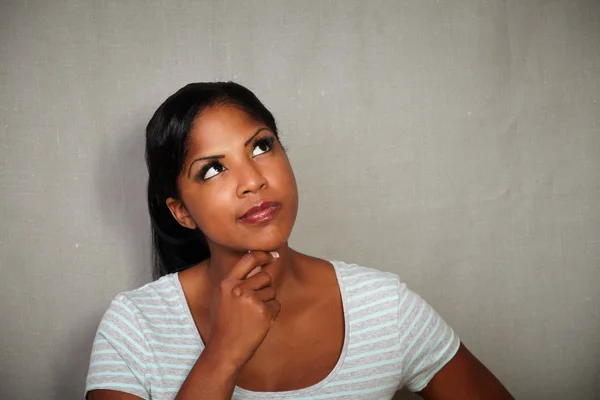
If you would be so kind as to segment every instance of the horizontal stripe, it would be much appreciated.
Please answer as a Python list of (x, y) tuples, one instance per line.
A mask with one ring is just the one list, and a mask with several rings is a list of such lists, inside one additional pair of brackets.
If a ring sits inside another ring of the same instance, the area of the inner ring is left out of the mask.
[(368, 351), (361, 353), (355, 354), (351, 356), (348, 356), (344, 359), (347, 361), (353, 361), (359, 359), (365, 358), (387, 353), (397, 353), (402, 347), (397, 343), (393, 344), (395, 345), (385, 348), (374, 351)]
[[(121, 359), (114, 359), (110, 360), (92, 360), (90, 364), (90, 367), (103, 366), (109, 365), (120, 366), (127, 366), (127, 363)], [(118, 355), (119, 354), (115, 353), (117, 357)]]
[(344, 392), (340, 392), (328, 394), (311, 396), (307, 399), (321, 399), (334, 398), (344, 396), (354, 396), (370, 394), (376, 393), (382, 391), (386, 391), (391, 390), (396, 388), (396, 385), (387, 384), (373, 388), (369, 388), (352, 390), (345, 390)]
[(166, 342), (162, 342), (157, 340), (151, 339), (150, 341), (149, 339), (149, 344), (167, 347), (183, 349), (195, 349), (199, 348), (197, 344), (183, 344)]
[[(394, 377), (400, 374), (400, 370), (394, 371), (378, 374), (369, 375), (361, 378), (354, 377), (346, 380), (336, 380), (332, 383), (327, 386), (329, 387), (334, 387), (344, 385), (351, 385), (364, 382), (374, 381), (387, 378)], [(343, 391), (338, 393), (344, 393)]]
[(154, 322), (149, 325), (155, 328), (168, 328), (189, 329), (191, 325), (187, 324), (172, 324), (154, 323)]
[[(162, 304), (158, 305), (150, 304), (139, 304), (138, 307), (144, 310), (174, 310), (181, 309), (183, 305), (179, 304), (169, 305)], [(144, 315), (148, 315), (146, 314), (144, 313)]]
[(378, 367), (385, 366), (393, 364), (400, 364), (402, 359), (399, 357), (394, 357), (396, 358), (388, 359), (384, 360), (351, 368), (345, 368), (338, 374), (341, 375), (347, 374), (349, 373)]
[(349, 291), (360, 289), (375, 283), (384, 282), (388, 282), (390, 278), (386, 277), (375, 277), (377, 278), (372, 278), (355, 284), (347, 286), (346, 289)]
[(139, 367), (143, 370), (145, 366), (145, 364), (122, 343), (117, 340), (108, 333), (104, 331), (100, 330), (98, 332), (108, 338), (114, 345), (118, 347), (133, 360), (133, 361), (137, 363)]
[[(171, 320), (169, 319), (176, 320), (186, 319), (188, 318), (186, 314), (178, 315), (172, 315), (164, 313), (162, 314), (147, 313), (143, 313), (144, 318), (154, 318), (166, 320)], [(142, 313), (138, 310), (134, 311), (141, 314)]]
[(364, 346), (377, 343), (395, 338), (398, 338), (398, 333), (394, 333), (382, 336), (376, 336), (372, 338), (349, 344), (349, 349), (355, 349)]
[(353, 296), (348, 302), (348, 304), (353, 304), (370, 296), (389, 290), (395, 289), (395, 285), (386, 285), (388, 286), (383, 286), (373, 290), (372, 291), (364, 292), (359, 295)]
[(179, 364), (167, 363), (163, 362), (157, 363), (148, 362), (147, 366), (150, 369), (173, 368), (171, 369), (182, 369), (189, 370), (193, 364)]
[(176, 292), (175, 288), (172, 286), (166, 286), (164, 287), (154, 287), (153, 290), (154, 291), (159, 293), (163, 293)]
[[(364, 310), (389, 302), (393, 301), (397, 299), (397, 295), (392, 295), (373, 302), (370, 302), (361, 306), (352, 308), (351, 311), (353, 313), (357, 313)], [(396, 305), (394, 305), (394, 308), (396, 308)]]
[(165, 302), (171, 301), (175, 302), (175, 301), (179, 302), (181, 298), (177, 295), (171, 296), (172, 297), (161, 296), (157, 294), (157, 295), (152, 296), (142, 295), (134, 295), (130, 296), (130, 300), (135, 300), (136, 302), (145, 301), (167, 301)]
[(359, 336), (362, 334), (369, 332), (375, 331), (383, 328), (395, 326), (396, 325), (396, 321), (389, 321), (384, 323), (376, 325), (361, 329), (362, 330), (351, 331), (350, 334), (354, 336)]
[(113, 349), (105, 349), (103, 350), (93, 350), (92, 353), (93, 356), (96, 356), (108, 354), (117, 354), (115, 350)]
[(185, 375), (167, 375), (169, 374), (161, 375), (155, 375), (151, 373), (149, 373), (145, 376), (148, 378), (158, 378), (163, 380), (180, 381), (183, 383), (187, 376)]
[[(356, 318), (351, 321), (350, 321), (353, 327), (354, 326), (360, 323), (372, 320), (373, 319), (377, 319), (384, 316), (395, 315), (397, 314), (397, 310), (393, 308), (392, 309), (388, 309), (373, 313), (370, 313), (360, 318)], [(395, 319), (394, 322), (396, 322)]]
[(179, 354), (164, 352), (155, 351), (153, 354), (158, 357), (165, 357), (178, 359), (182, 359), (197, 360), (198, 356), (196, 356), (192, 354)]
[(162, 333), (156, 332), (150, 329), (143, 329), (142, 332), (156, 336), (169, 338), (190, 339), (194, 339), (196, 338), (195, 334), (191, 334), (189, 333), (185, 334), (177, 333)]
[(106, 377), (110, 376), (121, 377), (134, 378), (131, 373), (131, 372), (126, 373), (122, 372), (96, 372), (89, 375), (88, 376), (89, 378), (102, 377)]
[[(181, 385), (177, 387), (166, 387), (153, 386), (151, 390), (152, 392), (153, 393), (157, 392), (162, 393), (173, 393), (177, 394), (181, 388)], [(153, 394), (153, 398), (155, 397)]]
[[(133, 333), (138, 337), (141, 342), (145, 339), (137, 326), (135, 326), (122, 315), (112, 310), (108, 310), (106, 313), (113, 316), (128, 327), (131, 331)], [(105, 320), (104, 323), (107, 324), (114, 326), (111, 322)]]
[[(147, 354), (146, 349), (130, 336), (130, 334), (125, 332), (119, 327), (111, 322), (106, 320), (102, 323), (101, 328), (106, 331), (107, 326), (111, 332), (115, 332), (125, 339), (135, 347), (138, 351), (142, 353)], [(144, 340), (142, 334), (138, 332), (134, 334), (138, 335), (140, 340)]]

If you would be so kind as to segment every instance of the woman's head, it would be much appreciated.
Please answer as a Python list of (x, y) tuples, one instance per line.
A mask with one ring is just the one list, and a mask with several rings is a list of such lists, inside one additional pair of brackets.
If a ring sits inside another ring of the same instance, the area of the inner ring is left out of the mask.
[(153, 233), (155, 277), (186, 268), (208, 258), (211, 251), (273, 250), (287, 241), (297, 213), (297, 192), (295, 180), (288, 160), (279, 142), (277, 128), (273, 116), (251, 91), (233, 82), (191, 83), (168, 98), (156, 111), (146, 128), (146, 159), (149, 173), (148, 190), (148, 201)]

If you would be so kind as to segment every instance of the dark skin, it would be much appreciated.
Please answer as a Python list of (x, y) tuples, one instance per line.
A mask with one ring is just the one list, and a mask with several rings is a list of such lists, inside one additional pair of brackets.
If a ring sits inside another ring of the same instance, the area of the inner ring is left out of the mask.
[[(237, 385), (246, 389), (256, 391), (281, 391), (298, 389), (309, 386), (324, 379), (334, 367), (341, 353), (344, 337), (344, 321), (341, 300), (334, 271), (329, 263), (290, 250), (291, 259), (297, 264), (295, 279), (277, 290), (277, 298), (282, 306), (276, 320), (261, 344), (238, 374)], [(185, 271), (180, 278), (194, 319), (204, 343), (209, 343), (211, 339), (210, 310), (211, 299), (214, 295), (214, 286), (208, 277), (208, 270), (203, 265), (199, 268)], [(284, 260), (277, 260), (271, 265), (267, 264), (263, 271), (273, 275), (277, 280), (279, 266), (275, 264)], [(196, 297), (192, 297), (191, 293), (196, 293)]]
[[(289, 248), (287, 243), (297, 214), (298, 198), (295, 179), (287, 156), (270, 130), (237, 108), (222, 106), (205, 110), (197, 120), (190, 135), (190, 146), (185, 164), (178, 181), (181, 199), (168, 198), (167, 205), (175, 218), (182, 226), (203, 231), (211, 252), (211, 258), (180, 273), (179, 278), (196, 326), (206, 347), (182, 386), (177, 399), (207, 398), (228, 399), (236, 385), (252, 391), (284, 391), (304, 388), (322, 381), (337, 364), (344, 343), (345, 327), (342, 302), (334, 269), (329, 262), (301, 254)], [(462, 344), (453, 359), (435, 375), (420, 395), (432, 400), (513, 399), (504, 387)], [(239, 219), (249, 208), (264, 200), (281, 204), (275, 217), (259, 224), (245, 223)], [(90, 400), (131, 400), (139, 397), (117, 391), (95, 390), (87, 394)]]

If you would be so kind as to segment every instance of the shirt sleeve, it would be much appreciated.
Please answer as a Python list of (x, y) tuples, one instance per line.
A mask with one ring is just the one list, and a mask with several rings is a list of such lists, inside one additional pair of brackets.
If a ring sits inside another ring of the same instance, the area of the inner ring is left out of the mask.
[(399, 308), (398, 321), (402, 362), (402, 378), (399, 388), (405, 388), (413, 392), (418, 392), (425, 388), (434, 375), (454, 357), (460, 345), (460, 340), (453, 330), (430, 305), (417, 294), (408, 289), (405, 283), (399, 282)]
[(127, 299), (119, 295), (111, 304), (103, 316), (94, 339), (90, 361), (89, 370), (86, 381), (86, 398), (89, 391), (97, 389), (113, 390), (132, 394), (146, 400), (150, 398), (145, 386), (145, 377), (147, 353), (147, 348), (144, 337), (133, 312), (127, 304)]

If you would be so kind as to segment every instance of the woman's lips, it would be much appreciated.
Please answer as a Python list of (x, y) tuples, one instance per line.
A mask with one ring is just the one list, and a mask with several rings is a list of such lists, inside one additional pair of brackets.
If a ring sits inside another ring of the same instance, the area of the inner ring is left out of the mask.
[(281, 204), (277, 202), (266, 201), (261, 203), (257, 206), (250, 208), (243, 216), (238, 219), (241, 222), (246, 223), (250, 223), (254, 224), (263, 222), (268, 221), (274, 218), (278, 212), (281, 206)]

